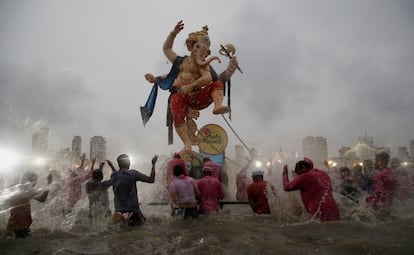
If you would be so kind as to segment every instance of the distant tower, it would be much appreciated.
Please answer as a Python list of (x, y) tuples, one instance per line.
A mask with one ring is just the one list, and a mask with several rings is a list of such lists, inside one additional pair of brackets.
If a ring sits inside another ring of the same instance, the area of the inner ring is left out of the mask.
[(241, 145), (235, 145), (235, 161), (238, 163), (244, 162), (244, 153), (243, 146)]
[(410, 155), (412, 160), (414, 160), (414, 140), (412, 140), (409, 142), (410, 148)]
[(104, 137), (100, 136), (95, 136), (91, 138), (90, 145), (90, 159), (96, 158), (96, 161), (98, 164), (105, 161), (106, 159), (106, 141)]
[(408, 151), (406, 146), (400, 146), (402, 147), (398, 147), (398, 154), (397, 154), (399, 159), (402, 161), (409, 161), (410, 159)]
[(49, 128), (45, 127), (42, 127), (36, 132), (32, 135), (32, 149), (33, 153), (47, 153), (48, 149), (48, 136)]
[(74, 138), (72, 140), (72, 162), (76, 163), (80, 160), (81, 152), (81, 136), (74, 136)]
[(314, 166), (317, 168), (322, 168), (324, 165), (324, 161), (328, 159), (327, 140), (326, 138), (320, 137), (315, 137), (309, 136), (305, 138), (302, 140), (303, 152), (304, 157), (308, 157), (309, 158), (314, 162)]

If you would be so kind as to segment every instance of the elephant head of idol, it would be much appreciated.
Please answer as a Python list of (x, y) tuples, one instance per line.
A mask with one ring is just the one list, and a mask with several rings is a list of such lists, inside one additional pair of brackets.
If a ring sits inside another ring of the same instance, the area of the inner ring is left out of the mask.
[(204, 26), (201, 31), (193, 32), (189, 34), (187, 39), (186, 42), (187, 49), (191, 52), (191, 56), (195, 58), (196, 63), (200, 66), (204, 66), (209, 65), (211, 61), (216, 60), (218, 60), (220, 64), (221, 63), (220, 59), (216, 56), (212, 56), (207, 59), (206, 59), (210, 54), (210, 40), (208, 34), (208, 27)]

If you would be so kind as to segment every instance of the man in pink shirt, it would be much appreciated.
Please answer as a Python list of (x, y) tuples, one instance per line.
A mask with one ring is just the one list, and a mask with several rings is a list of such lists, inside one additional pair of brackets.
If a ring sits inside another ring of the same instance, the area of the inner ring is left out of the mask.
[(83, 153), (81, 160), (81, 164), (79, 168), (70, 171), (70, 176), (66, 182), (65, 186), (65, 190), (67, 193), (67, 199), (66, 210), (70, 213), (74, 207), (76, 203), (80, 200), (82, 192), (82, 186), (81, 188), (82, 183), (91, 178), (93, 173), (94, 166), (96, 159), (92, 159), (92, 163), (90, 169), (87, 171), (82, 173), (83, 168), (85, 157)]
[(219, 200), (224, 199), (224, 192), (222, 187), (220, 183), (217, 179), (212, 176), (211, 168), (207, 167), (204, 167), (203, 172), (204, 176), (197, 181), (197, 185), (200, 192), (200, 213), (205, 214), (212, 212), (218, 212), (220, 208), (219, 204)]
[(178, 214), (183, 213), (183, 219), (195, 218), (199, 216), (197, 198), (200, 194), (200, 192), (195, 181), (192, 177), (186, 176), (184, 175), (184, 171), (181, 165), (176, 165), (173, 170), (173, 172), (176, 177), (171, 183), (169, 187), (171, 197), (172, 207), (172, 216), (175, 216), (177, 214), (176, 209), (178, 212)]
[(289, 182), (287, 164), (283, 168), (283, 186), (285, 191), (300, 190), (302, 201), (307, 212), (316, 218), (322, 221), (335, 221), (340, 219), (339, 212), (336, 202), (333, 197), (332, 190), (332, 185), (329, 177), (327, 173), (321, 170), (316, 169), (311, 166), (313, 165), (309, 159), (297, 162), (295, 168), (295, 172), (297, 175), (293, 181)]

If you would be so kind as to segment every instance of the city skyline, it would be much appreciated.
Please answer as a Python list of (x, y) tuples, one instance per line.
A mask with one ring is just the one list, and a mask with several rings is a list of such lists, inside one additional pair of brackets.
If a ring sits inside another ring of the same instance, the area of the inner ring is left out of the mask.
[[(316, 136), (309, 136), (302, 139), (302, 148), (301, 155), (309, 157), (313, 159), (320, 167), (323, 163), (323, 160), (331, 158), (340, 157), (338, 158), (344, 157), (347, 152), (354, 150), (355, 155), (359, 158), (364, 159), (368, 158), (373, 159), (376, 152), (384, 150), (389, 152), (391, 156), (395, 156), (399, 157), (403, 160), (412, 160), (412, 147), (410, 153), (407, 146), (398, 146), (397, 151), (392, 151), (389, 147), (376, 145), (374, 137), (370, 137), (366, 132), (363, 136), (358, 136), (356, 139), (356, 143), (352, 146), (343, 146), (336, 151), (338, 151), (337, 155), (329, 155), (327, 148), (329, 143), (327, 138)], [(91, 158), (96, 155), (100, 161), (105, 161), (107, 149), (106, 151), (107, 142), (103, 136), (98, 136), (96, 135), (92, 136), (89, 142), (89, 154), (81, 150), (82, 146), (82, 137), (78, 135), (75, 135), (72, 140), (72, 152), (79, 156), (83, 152)], [(227, 147), (226, 151), (232, 151), (236, 159), (240, 153), (237, 151), (244, 147), (237, 143), (233, 148)], [(45, 130), (49, 131), (48, 127), (42, 127), (33, 134), (33, 138), (38, 137), (34, 135), (40, 133)], [(408, 142), (410, 145), (414, 144), (414, 139)], [(368, 145), (368, 150), (363, 146), (359, 145)], [(59, 150), (65, 149), (70, 147), (61, 147)], [(44, 142), (44, 138), (40, 140)], [(49, 134), (46, 131), (46, 136)], [(49, 141), (46, 138), (46, 143)], [(33, 139), (32, 146), (34, 143)], [(111, 156), (115, 157), (116, 155)]]

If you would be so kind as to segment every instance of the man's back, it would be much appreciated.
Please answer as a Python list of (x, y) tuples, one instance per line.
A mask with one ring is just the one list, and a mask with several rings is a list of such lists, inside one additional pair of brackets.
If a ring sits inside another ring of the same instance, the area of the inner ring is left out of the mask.
[(329, 220), (339, 220), (339, 211), (336, 204), (332, 194), (332, 187), (330, 179), (327, 173), (321, 170), (313, 169), (308, 172), (302, 174), (295, 177), (295, 179), (287, 185), (285, 186), (285, 190), (300, 190), (301, 192), (302, 201), (306, 209), (311, 215), (315, 215), (317, 212), (317, 218), (324, 221)]
[(177, 204), (192, 204), (197, 203), (195, 193), (194, 191), (195, 181), (192, 177), (181, 175), (173, 181), (170, 185), (170, 191), (175, 193), (177, 197)]
[(138, 199), (136, 185), (136, 181), (139, 180), (138, 176), (138, 172), (134, 170), (130, 170), (120, 169), (119, 171), (112, 173), (111, 177), (113, 189), (114, 194), (115, 206), (117, 212), (126, 212), (130, 211), (133, 212), (139, 212)]
[(220, 183), (217, 179), (211, 176), (204, 176), (204, 177), (198, 180), (197, 183), (199, 189), (201, 194), (201, 200), (200, 211), (203, 213), (208, 213), (212, 211), (218, 211), (219, 209), (219, 202), (218, 204), (219, 199), (223, 199), (224, 197), (224, 192)]
[(268, 184), (267, 182), (263, 180), (258, 180), (260, 181), (255, 181), (250, 185), (248, 186), (247, 191), (248, 199), (254, 212), (260, 214), (270, 214), (270, 208), (268, 202), (268, 200), (266, 194), (266, 188)]

